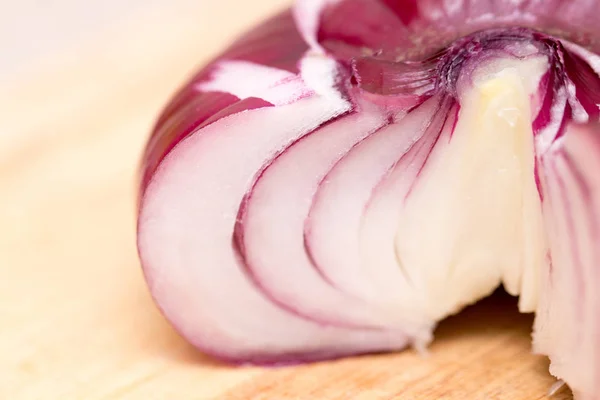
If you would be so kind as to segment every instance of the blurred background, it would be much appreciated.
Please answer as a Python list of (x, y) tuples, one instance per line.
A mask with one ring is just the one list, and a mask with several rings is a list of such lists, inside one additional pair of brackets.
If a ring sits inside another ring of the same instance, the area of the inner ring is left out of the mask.
[(127, 21), (137, 14), (145, 12), (144, 9), (160, 6), (160, 1), (129, 0), (125, 2), (116, 0), (94, 1), (60, 0), (46, 1), (32, 0), (6, 1), (1, 2), (3, 12), (0, 17), (0, 33), (3, 59), (0, 72), (4, 79), (42, 60), (56, 58), (55, 51), (63, 52), (67, 49), (81, 48), (89, 40), (107, 33), (110, 28)]
[[(286, 6), (289, 2), (285, 0), (262, 0), (250, 2), (235, 0), (129, 0), (125, 1), (113, 0), (26, 0), (20, 1), (0, 0), (0, 116), (0, 156), (8, 151), (6, 137), (19, 142), (29, 139), (34, 129), (23, 125), (24, 120), (31, 122), (32, 111), (45, 112), (42, 108), (65, 112), (65, 107), (79, 105), (111, 90), (122, 90), (125, 84), (130, 88), (149, 79), (155, 81), (160, 90), (170, 90), (196, 67), (200, 65), (252, 24)], [(26, 109), (27, 118), (21, 113)], [(156, 94), (164, 97), (164, 91)]]
[(123, 398), (160, 399), (211, 398), (253, 373), (215, 368), (175, 333), (152, 304), (141, 273), (135, 246), (136, 180), (141, 151), (159, 112), (185, 78), (253, 24), (287, 6), (286, 0), (0, 0), (0, 400), (55, 400)]

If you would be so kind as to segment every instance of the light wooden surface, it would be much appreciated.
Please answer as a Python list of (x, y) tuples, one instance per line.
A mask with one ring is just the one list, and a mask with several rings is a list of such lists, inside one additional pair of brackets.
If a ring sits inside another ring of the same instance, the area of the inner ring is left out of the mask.
[[(31, 73), (0, 90), (0, 399), (12, 400), (189, 399), (223, 400), (384, 399), (509, 400), (542, 399), (554, 381), (547, 373), (547, 360), (530, 354), (530, 316), (518, 315), (514, 300), (499, 295), (442, 324), (428, 359), (409, 351), (398, 354), (363, 357), (310, 365), (277, 369), (235, 368), (222, 365), (195, 351), (171, 329), (154, 307), (143, 282), (135, 250), (135, 176), (141, 150), (156, 113), (186, 75), (252, 22), (283, 4), (276, 0), (253, 1), (249, 8), (230, 13), (237, 0), (199, 3), (194, 10), (147, 13), (77, 56), (69, 55), (36, 74)], [(555, 400), (571, 398), (565, 390)]]

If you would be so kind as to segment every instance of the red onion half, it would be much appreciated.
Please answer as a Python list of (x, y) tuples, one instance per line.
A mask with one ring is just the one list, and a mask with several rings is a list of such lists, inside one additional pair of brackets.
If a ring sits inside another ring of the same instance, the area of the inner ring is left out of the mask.
[(299, 0), (293, 10), (274, 17), (240, 39), (187, 83), (165, 108), (148, 143), (144, 157), (138, 225), (138, 251), (152, 295), (165, 315), (187, 339), (204, 351), (231, 362), (263, 364), (299, 362), (428, 345), (437, 322), (494, 291), (500, 285), (519, 297), (522, 312), (535, 312), (534, 349), (551, 357), (551, 373), (567, 381), (580, 400), (600, 399), (600, 56), (600, 1), (587, 0)]

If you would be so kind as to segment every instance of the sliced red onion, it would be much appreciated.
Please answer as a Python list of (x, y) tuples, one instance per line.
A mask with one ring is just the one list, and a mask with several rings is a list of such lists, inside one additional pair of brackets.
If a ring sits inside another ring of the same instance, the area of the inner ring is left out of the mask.
[(145, 152), (138, 225), (138, 250), (151, 292), (164, 314), (186, 338), (205, 351), (232, 362), (287, 363), (428, 345), (437, 322), (494, 291), (500, 284), (519, 299), (520, 311), (536, 313), (534, 347), (552, 360), (551, 372), (571, 385), (579, 400), (599, 400), (600, 386), (600, 204), (600, 31), (597, 22), (599, 4), (594, 0), (409, 0), (298, 0), (293, 10), (276, 16), (240, 39), (180, 89), (160, 117)]
[[(276, 149), (284, 148), (322, 123), (344, 111), (347, 106), (342, 100), (337, 104), (326, 98), (314, 97), (276, 108), (270, 107), (234, 114), (208, 126), (200, 132), (185, 139), (164, 159), (146, 190), (139, 219), (139, 249), (152, 292), (165, 314), (191, 341), (207, 351), (231, 360), (263, 362), (329, 357), (342, 354), (398, 348), (407, 341), (401, 334), (370, 329), (350, 331), (300, 318), (270, 302), (248, 278), (243, 269), (243, 263), (231, 243), (238, 208), (255, 171), (268, 159), (274, 157)], [(167, 247), (156, 243), (171, 243)], [(190, 271), (189, 265), (199, 266)]]

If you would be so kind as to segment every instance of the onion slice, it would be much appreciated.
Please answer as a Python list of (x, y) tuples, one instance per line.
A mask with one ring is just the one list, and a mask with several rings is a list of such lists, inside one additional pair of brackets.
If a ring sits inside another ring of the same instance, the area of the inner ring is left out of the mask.
[(521, 312), (536, 312), (534, 350), (551, 357), (551, 372), (568, 383), (580, 400), (596, 400), (600, 391), (600, 174), (600, 31), (595, 0), (458, 0), (298, 0), (293, 10), (281, 13), (241, 38), (181, 88), (159, 118), (146, 149), (141, 181), (137, 244), (148, 284), (160, 309), (184, 336), (203, 350), (234, 363), (287, 363), (428, 345), (437, 322), (494, 291), (500, 285), (517, 297)]
[(343, 104), (332, 104), (328, 98), (312, 97), (285, 106), (253, 110), (226, 117), (182, 141), (164, 160), (147, 189), (143, 200), (139, 223), (139, 250), (152, 293), (166, 315), (193, 343), (209, 352), (230, 360), (262, 363), (324, 358), (346, 354), (400, 348), (406, 344), (406, 338), (397, 332), (346, 330), (312, 322), (282, 309), (268, 300), (247, 278), (244, 268), (231, 243), (238, 205), (248, 189), (254, 173), (280, 150), (327, 120), (346, 110)]

